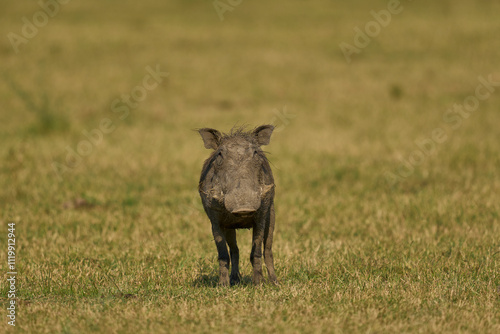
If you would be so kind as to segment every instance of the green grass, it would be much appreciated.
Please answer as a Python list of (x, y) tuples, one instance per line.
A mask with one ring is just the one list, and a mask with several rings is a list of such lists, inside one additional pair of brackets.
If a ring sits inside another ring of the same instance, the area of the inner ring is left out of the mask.
[[(0, 39), (0, 101), (0, 224), (0, 272), (7, 274), (7, 223), (16, 222), (18, 288), (16, 329), (7, 326), (7, 281), (0, 281), (0, 332), (41, 333), (215, 333), (496, 333), (500, 331), (500, 151), (499, 122), (500, 86), (455, 130), (442, 120), (447, 110), (474, 93), (480, 76), (500, 79), (498, 61), (500, 24), (497, 17), (500, 7), (496, 1), (401, 1), (404, 9), (347, 65), (338, 43), (353, 43), (354, 29), (373, 19), (369, 11), (387, 9), (387, 2), (280, 1), (267, 3), (244, 1), (220, 21), (211, 1), (166, 2), (98, 1), (71, 1), (15, 54), (7, 37)], [(267, 148), (276, 180), (275, 265), (280, 287), (251, 285), (250, 231), (238, 231), (243, 284), (228, 288), (217, 287), (217, 256), (209, 224), (196, 189), (203, 161), (209, 154), (194, 128), (213, 127), (226, 132), (236, 124), (258, 125), (274, 121), (279, 127)], [(111, 102), (141, 85), (147, 69), (158, 65), (170, 75), (121, 121)], [(106, 117), (116, 126), (76, 167), (69, 167), (59, 180), (51, 164), (65, 164), (66, 147), (76, 150), (86, 131), (97, 129)], [(418, 147), (414, 141), (432, 137), (432, 131), (441, 126), (449, 138), (407, 176), (388, 183), (385, 172), (395, 173)], [(21, 34), (23, 16), (30, 18), (40, 9), (35, 1), (4, 4), (0, 32)]]

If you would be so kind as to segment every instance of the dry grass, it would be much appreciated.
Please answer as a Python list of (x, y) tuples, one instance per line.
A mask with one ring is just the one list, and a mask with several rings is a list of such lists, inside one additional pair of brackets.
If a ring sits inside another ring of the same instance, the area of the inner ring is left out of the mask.
[[(371, 20), (370, 11), (386, 9), (387, 1), (338, 3), (293, 1), (265, 3), (244, 1), (221, 22), (210, 1), (151, 2), (147, 1), (70, 2), (15, 55), (7, 38), (0, 39), (1, 69), (0, 156), (0, 221), (5, 232), (0, 238), (0, 269), (6, 273), (7, 222), (17, 221), (18, 311), (15, 331), (30, 333), (258, 332), (317, 333), (496, 333), (500, 331), (500, 224), (500, 140), (497, 129), (500, 85), (456, 131), (442, 121), (445, 111), (474, 93), (479, 77), (498, 72), (498, 4), (494, 1), (431, 2), (425, 1), (402, 2), (404, 10), (348, 65), (338, 46), (340, 42), (353, 43), (354, 28)], [(252, 286), (249, 260), (251, 232), (238, 232), (242, 259), (243, 284), (232, 288), (217, 288), (216, 249), (196, 189), (202, 162), (209, 154), (194, 128), (213, 127), (226, 132), (236, 124), (258, 125), (271, 122), (279, 126), (267, 148), (277, 182), (276, 209), (275, 264), (280, 286)], [(116, 128), (59, 182), (51, 163), (64, 163), (67, 145), (74, 149), (85, 138), (81, 131), (98, 128), (103, 117), (112, 119)], [(121, 121), (111, 108), (112, 101), (141, 84), (148, 66), (157, 66), (171, 74)], [(428, 138), (437, 126), (444, 129), (449, 137), (407, 177), (392, 185), (387, 182), (384, 172), (395, 172), (416, 148), (415, 140)], [(6, 5), (0, 28), (4, 36), (11, 31), (20, 33), (23, 16), (31, 17), (39, 8), (34, 1)], [(1, 283), (0, 331), (15, 332), (6, 322), (7, 286), (5, 279)]]

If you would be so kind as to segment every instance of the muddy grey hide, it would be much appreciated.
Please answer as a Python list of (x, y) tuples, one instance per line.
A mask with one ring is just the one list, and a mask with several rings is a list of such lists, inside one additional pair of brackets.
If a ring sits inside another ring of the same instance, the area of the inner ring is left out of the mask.
[[(253, 267), (253, 284), (260, 284), (263, 278), (262, 269), (262, 254), (268, 272), (268, 276), (270, 281), (277, 285), (277, 279), (274, 268), (272, 249), (274, 227), (275, 223), (274, 204), (275, 185), (270, 165), (260, 146), (269, 144), (274, 127), (270, 125), (262, 125), (249, 132), (240, 129), (234, 129), (228, 134), (222, 134), (215, 129), (205, 128), (198, 130), (204, 142), (205, 148), (214, 150), (204, 164), (199, 183), (199, 191), (205, 211), (212, 224), (212, 231), (218, 252), (219, 268), (219, 284), (224, 286), (236, 284), (240, 282), (239, 263), (239, 252), (236, 240), (236, 229), (253, 228), (250, 260)], [(229, 276), (229, 266), (231, 262), (231, 273)], [(226, 244), (230, 247), (229, 254)]]

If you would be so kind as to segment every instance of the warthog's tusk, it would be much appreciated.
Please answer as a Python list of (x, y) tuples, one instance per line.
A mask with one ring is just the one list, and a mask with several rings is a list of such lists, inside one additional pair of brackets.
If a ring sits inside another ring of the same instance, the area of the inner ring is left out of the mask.
[(269, 191), (275, 187), (274, 183), (269, 185), (263, 185), (261, 188), (261, 196), (264, 197)]
[(211, 192), (212, 196), (212, 198), (217, 199), (215, 200), (219, 201), (223, 200), (224, 195), (223, 195), (222, 191), (217, 192), (217, 191), (212, 190)]

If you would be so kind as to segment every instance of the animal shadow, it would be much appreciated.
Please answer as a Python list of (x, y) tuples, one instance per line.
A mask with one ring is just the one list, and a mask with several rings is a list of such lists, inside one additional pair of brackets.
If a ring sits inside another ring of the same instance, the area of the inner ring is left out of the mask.
[[(217, 274), (216, 273), (206, 274), (200, 273), (193, 281), (192, 285), (194, 286), (192, 287), (208, 287), (215, 288), (219, 286), (219, 278)], [(252, 278), (250, 275), (240, 276), (240, 282), (237, 284), (232, 285), (232, 287), (253, 285), (252, 284)]]

